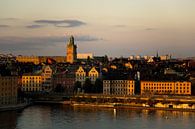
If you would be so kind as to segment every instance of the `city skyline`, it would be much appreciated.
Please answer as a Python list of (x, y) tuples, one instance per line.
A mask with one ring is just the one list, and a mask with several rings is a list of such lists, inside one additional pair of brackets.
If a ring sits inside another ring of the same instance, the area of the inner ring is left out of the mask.
[(112, 57), (119, 56), (127, 57), (131, 55), (155, 55), (158, 50), (160, 55), (170, 54), (176, 57), (188, 57), (195, 56), (195, 51), (192, 49), (195, 48), (195, 25), (194, 27), (195, 17), (193, 13), (195, 10), (195, 1), (191, 0), (174, 0), (170, 1), (166, 0), (158, 0), (140, 1), (124, 0), (120, 1), (116, 0), (59, 0), (55, 1), (51, 0), (19, 0), (15, 1), (9, 0), (1, 0), (0, 3), (0, 47), (0, 53), (9, 53), (27, 55), (66, 55), (66, 45), (68, 37), (72, 34), (75, 38), (79, 53), (94, 53), (94, 55), (107, 55)]

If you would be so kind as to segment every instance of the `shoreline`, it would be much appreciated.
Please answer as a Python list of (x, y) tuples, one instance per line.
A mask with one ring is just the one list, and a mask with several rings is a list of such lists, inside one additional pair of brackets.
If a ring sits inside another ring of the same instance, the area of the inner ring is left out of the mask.
[(157, 110), (172, 111), (180, 111), (191, 112), (195, 112), (195, 109), (179, 108), (168, 108), (154, 107), (150, 107), (138, 106), (122, 105), (118, 106), (111, 104), (97, 104), (81, 103), (73, 103), (75, 104), (71, 104), (71, 106), (76, 107), (84, 107), (82, 108), (89, 107), (103, 108), (107, 108), (120, 109), (135, 109), (150, 110)]
[(23, 103), (22, 104), (10, 105), (1, 106), (0, 108), (0, 112), (8, 111), (21, 110), (29, 106), (31, 104)]
[(133, 109), (150, 110), (157, 110), (172, 111), (191, 112), (195, 112), (195, 109), (183, 108), (175, 108), (159, 107), (151, 107), (134, 105), (124, 104), (119, 104), (119, 105), (115, 103), (80, 103), (69, 101), (36, 101), (32, 103), (34, 104), (29, 104), (23, 103), (25, 104), (9, 105), (1, 107), (0, 108), (0, 112), (9, 111), (17, 110), (21, 110), (31, 105), (33, 106), (35, 103), (35, 105), (38, 104), (55, 104), (66, 105), (74, 107), (88, 108), (92, 107), (99, 108), (104, 108), (121, 109)]

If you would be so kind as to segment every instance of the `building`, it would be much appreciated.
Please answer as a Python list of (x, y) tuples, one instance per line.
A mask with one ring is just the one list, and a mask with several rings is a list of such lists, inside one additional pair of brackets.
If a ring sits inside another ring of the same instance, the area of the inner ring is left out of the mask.
[(77, 55), (77, 59), (89, 59), (87, 58), (93, 59), (93, 54), (91, 53), (78, 53)]
[(71, 36), (68, 42), (67, 47), (67, 54), (66, 61), (70, 63), (72, 63), (76, 61), (77, 57), (77, 47), (74, 43), (74, 38), (75, 37)]
[(2, 105), (13, 104), (17, 104), (17, 98), (18, 82), (18, 77), (16, 76), (0, 76), (0, 106)]
[(174, 81), (176, 82), (170, 81), (163, 81), (165, 82), (161, 81), (141, 81), (141, 95), (148, 94), (165, 94), (170, 95), (168, 94), (177, 95), (191, 95), (191, 82), (184, 82)]
[(95, 67), (92, 67), (88, 73), (88, 78), (91, 80), (92, 84), (95, 84), (96, 79), (99, 78), (99, 73), (96, 69)]
[(108, 95), (134, 95), (135, 86), (135, 82), (132, 80), (103, 80), (103, 94)]
[(46, 61), (49, 59), (51, 59), (57, 62), (57, 63), (66, 62), (66, 57), (64, 56), (39, 56), (40, 63), (48, 62)]
[(78, 66), (80, 67), (76, 70), (75, 76), (76, 74), (76, 81), (82, 82), (81, 83), (82, 86), (85, 82), (87, 75), (87, 74), (83, 67), (82, 66)]
[(49, 65), (45, 65), (47, 66), (43, 66), (42, 71), (41, 78), (42, 76), (42, 90), (47, 91), (51, 91), (53, 89), (52, 84), (52, 77), (53, 71)]
[(35, 73), (37, 74), (33, 73), (35, 74), (24, 74), (22, 77), (22, 91), (29, 92), (38, 92), (42, 91), (42, 77), (40, 73)]
[(75, 76), (76, 74), (76, 81), (82, 82), (81, 83), (82, 86), (85, 82), (86, 78), (89, 78), (92, 84), (95, 84), (96, 79), (100, 77), (100, 73), (98, 71), (95, 67), (93, 67), (87, 70), (88, 69), (84, 69), (82, 66), (78, 66), (80, 67), (76, 70)]
[(39, 64), (40, 62), (39, 57), (37, 56), (22, 56), (20, 55), (16, 57), (16, 61), (26, 63), (30, 63)]
[(74, 89), (75, 81), (75, 73), (73, 73), (70, 71), (67, 71), (63, 72), (54, 74), (53, 79), (53, 84), (55, 88), (58, 86), (64, 87), (63, 88), (65, 93), (69, 94), (73, 93)]

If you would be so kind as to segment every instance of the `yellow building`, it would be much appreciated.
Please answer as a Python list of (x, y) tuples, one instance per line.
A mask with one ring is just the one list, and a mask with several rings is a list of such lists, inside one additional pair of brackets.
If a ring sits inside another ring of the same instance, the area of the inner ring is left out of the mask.
[(17, 97), (18, 81), (18, 77), (16, 76), (0, 76), (0, 105), (12, 104), (16, 104), (17, 102)]
[(129, 62), (127, 63), (125, 63), (125, 67), (129, 69), (133, 69), (133, 67), (131, 63)]
[(82, 82), (81, 83), (81, 85), (83, 85), (85, 81), (86, 77), (86, 73), (82, 66), (79, 66), (78, 71), (77, 69), (75, 76), (76, 74), (76, 81)]
[(92, 83), (93, 84), (95, 84), (96, 79), (99, 78), (99, 73), (96, 69), (95, 67), (92, 67), (90, 71), (88, 72), (88, 76)]
[(68, 42), (67, 47), (67, 54), (66, 61), (70, 63), (72, 63), (76, 61), (77, 57), (77, 47), (74, 43), (74, 38), (75, 37), (71, 36)]
[(39, 74), (35, 75), (37, 74), (24, 74), (22, 77), (22, 90), (26, 92), (33, 92), (42, 91), (42, 76)]
[(170, 81), (169, 83), (169, 81), (165, 82), (161, 81), (141, 81), (141, 92), (142, 96), (144, 94), (166, 94), (183, 95), (191, 95), (191, 82), (180, 82), (178, 81), (174, 82)]
[(132, 80), (103, 80), (103, 94), (108, 95), (134, 95), (135, 89), (135, 82)]
[(16, 59), (16, 61), (25, 63), (29, 63), (30, 62), (35, 64), (39, 64), (40, 62), (39, 57), (37, 56), (17, 56)]
[(78, 53), (77, 55), (77, 59), (89, 59), (87, 58), (93, 59), (93, 54), (91, 53)]

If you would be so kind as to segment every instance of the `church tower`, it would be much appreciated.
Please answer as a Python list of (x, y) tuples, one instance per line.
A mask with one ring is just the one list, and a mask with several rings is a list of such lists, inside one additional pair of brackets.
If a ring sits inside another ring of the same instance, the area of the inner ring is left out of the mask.
[(72, 63), (76, 61), (77, 57), (77, 47), (74, 43), (74, 38), (72, 35), (69, 39), (68, 43), (67, 44), (67, 54), (66, 61), (70, 63)]

